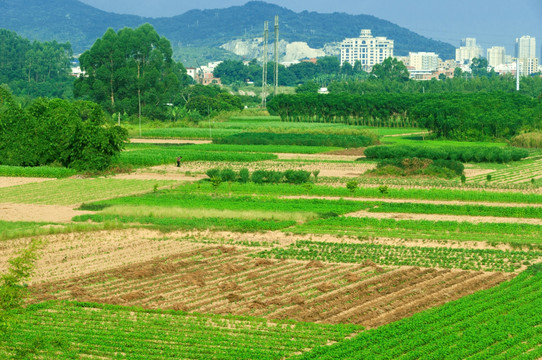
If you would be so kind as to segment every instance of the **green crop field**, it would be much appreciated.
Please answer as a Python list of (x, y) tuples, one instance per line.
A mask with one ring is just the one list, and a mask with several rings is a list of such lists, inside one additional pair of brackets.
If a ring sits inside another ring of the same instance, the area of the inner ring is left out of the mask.
[[(240, 116), (226, 120), (205, 120), (189, 125), (147, 123), (142, 130), (143, 143), (129, 143), (106, 174), (89, 174), (58, 167), (0, 167), (0, 359), (12, 359), (360, 359), (542, 359), (542, 170), (535, 150), (522, 160), (503, 163), (465, 163), (465, 177), (439, 178), (428, 176), (377, 176), (367, 171), (375, 168), (377, 160), (364, 158), (366, 149), (323, 145), (326, 140), (361, 140), (404, 149), (423, 149), (428, 154), (492, 153), (489, 149), (499, 146), (501, 155), (509, 152), (507, 143), (434, 140), (424, 129), (364, 127), (338, 123), (283, 122), (277, 117)], [(240, 144), (198, 143), (189, 139), (221, 139)], [(139, 137), (137, 126), (129, 125), (130, 135)], [(165, 139), (187, 139), (169, 144)], [(175, 163), (177, 156), (183, 156), (179, 168)], [(41, 183), (33, 177), (49, 177)]]

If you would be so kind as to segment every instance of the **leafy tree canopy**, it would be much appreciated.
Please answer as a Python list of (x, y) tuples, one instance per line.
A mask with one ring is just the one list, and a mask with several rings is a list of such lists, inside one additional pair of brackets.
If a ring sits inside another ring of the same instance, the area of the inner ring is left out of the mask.
[(124, 129), (107, 122), (105, 114), (99, 105), (88, 101), (77, 101), (73, 102), (59, 99), (49, 100), (42, 98), (38, 99), (25, 109), (21, 108), (13, 99), (8, 90), (0, 87), (0, 151), (3, 155), (0, 159), (0, 164), (18, 166), (35, 166), (56, 164), (81, 170), (102, 170), (107, 168), (111, 163), (112, 158), (122, 150), (127, 139), (127, 134)]
[(183, 65), (173, 61), (171, 43), (164, 37), (160, 37), (151, 25), (145, 24), (136, 29), (126, 28), (116, 32), (112, 29), (108, 29), (102, 38), (98, 39), (90, 50), (83, 53), (80, 58), (81, 69), (87, 74), (77, 79), (74, 86), (74, 93), (76, 97), (92, 100), (100, 104), (110, 113), (120, 112), (133, 115), (140, 113), (144, 116), (159, 119), (167, 118), (168, 104), (177, 105), (181, 100), (179, 94), (182, 88), (189, 84), (190, 80)]
[(382, 79), (393, 80), (401, 82), (405, 82), (409, 80), (410, 75), (408, 70), (404, 64), (400, 61), (395, 58), (389, 58), (385, 59), (381, 64), (375, 64), (372, 69), (371, 74), (372, 78)]

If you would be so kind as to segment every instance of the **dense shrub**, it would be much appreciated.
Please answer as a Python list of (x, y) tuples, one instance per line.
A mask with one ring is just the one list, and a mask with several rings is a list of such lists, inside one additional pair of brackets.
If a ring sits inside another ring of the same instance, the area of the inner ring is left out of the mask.
[(82, 171), (93, 170), (104, 170), (111, 164), (113, 157), (120, 153), (127, 140), (127, 132), (122, 128), (108, 121), (103, 111), (99, 105), (86, 101), (77, 101), (73, 102), (57, 99), (38, 99), (25, 109), (21, 109), (13, 100), (10, 93), (6, 89), (0, 88), (0, 155), (0, 164), (15, 166), (38, 166), (56, 164)]
[(253, 182), (257, 184), (267, 184), (265, 183), (275, 184), (284, 182), (294, 184), (301, 184), (309, 182), (311, 173), (309, 171), (301, 170), (288, 170), (284, 172), (269, 170), (257, 170), (250, 174), (249, 169), (244, 168), (236, 172), (230, 168), (222, 169), (215, 168), (206, 170), (206, 175), (211, 179), (218, 179), (222, 182), (231, 182), (236, 181), (242, 183), (246, 183), (251, 180)]
[(365, 149), (364, 153), (368, 159), (399, 159), (411, 157), (431, 159), (434, 160), (451, 160), (465, 162), (493, 162), (504, 163), (512, 161), (518, 161), (530, 155), (527, 150), (512, 147), (506, 148), (478, 146), (471, 146), (467, 147), (461, 146), (444, 146), (439, 148), (423, 146), (400, 145), (398, 146), (373, 146)]
[(371, 137), (359, 135), (318, 134), (302, 134), (262, 133), (250, 133), (249, 132), (236, 134), (222, 138), (213, 139), (213, 143), (224, 144), (253, 145), (287, 145), (310, 146), (331, 146), (349, 148), (365, 147), (374, 144), (374, 141)]
[(464, 170), (463, 164), (454, 160), (435, 160), (419, 158), (413, 157), (415, 158), (400, 158), (384, 159), (379, 162), (376, 169), (368, 173), (381, 176), (402, 176), (421, 175), (434, 177), (449, 178), (462, 175)]
[(309, 179), (311, 174), (309, 171), (301, 170), (287, 170), (284, 174), (284, 176), (286, 180), (286, 182), (296, 184), (301, 184), (306, 183)]

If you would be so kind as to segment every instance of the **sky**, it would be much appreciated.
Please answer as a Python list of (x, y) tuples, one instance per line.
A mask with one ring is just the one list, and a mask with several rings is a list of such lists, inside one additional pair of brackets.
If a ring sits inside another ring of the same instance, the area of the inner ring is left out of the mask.
[[(432, 39), (444, 41), (458, 47), (462, 38), (475, 37), (480, 45), (485, 49), (494, 46), (505, 46), (509, 54), (513, 55), (515, 39), (526, 34), (537, 38), (537, 52), (539, 59), (542, 46), (542, 0), (456, 0), (452, 1), (418, 0), (342, 0), (338, 1), (320, 0), (266, 0), (266, 2), (276, 4), (298, 12), (306, 10), (324, 13), (340, 12), (372, 15), (389, 21)], [(100, 9), (112, 12), (150, 17), (167, 17), (177, 15), (193, 9), (213, 9), (245, 4), (248, 0), (200, 0), (196, 2), (183, 0), (79, 0)]]

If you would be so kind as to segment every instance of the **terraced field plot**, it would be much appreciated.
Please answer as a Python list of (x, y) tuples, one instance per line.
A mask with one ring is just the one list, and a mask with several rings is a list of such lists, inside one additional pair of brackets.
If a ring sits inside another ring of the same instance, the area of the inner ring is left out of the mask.
[(491, 175), (491, 182), (494, 183), (504, 184), (509, 183), (523, 183), (531, 181), (533, 179), (538, 179), (542, 178), (542, 159), (530, 161), (524, 164), (516, 165), (512, 167), (502, 169), (467, 178), (469, 182), (475, 182), (482, 183), (487, 181), (487, 175)]
[(176, 309), (205, 313), (247, 315), (269, 318), (329, 323), (353, 323), (371, 327), (381, 325), (464, 296), (478, 290), (490, 287), (514, 276), (502, 273), (410, 267), (393, 267), (383, 268), (368, 259), (351, 262), (353, 263), (285, 260), (272, 260), (252, 257), (254, 250), (241, 247), (201, 245), (181, 242), (187, 246), (187, 250), (171, 256), (90, 273), (54, 282), (39, 283), (32, 286), (32, 291), (36, 300), (48, 300), (52, 299), (127, 305), (158, 309)]

